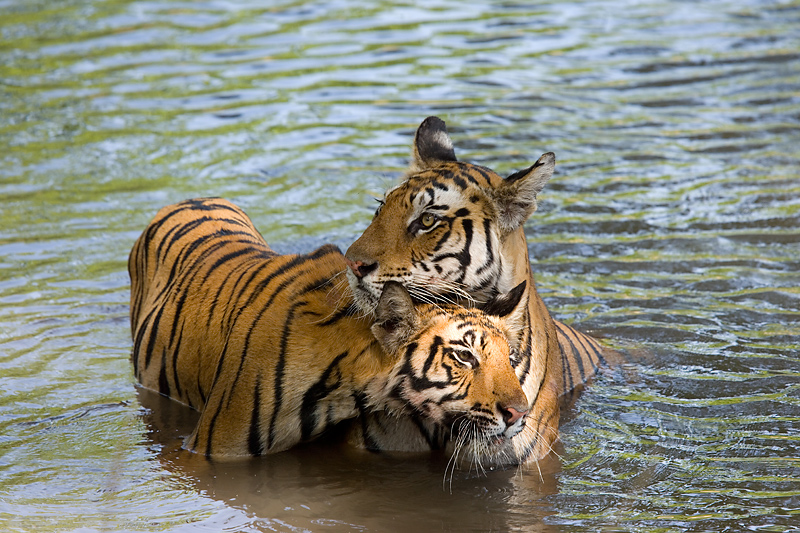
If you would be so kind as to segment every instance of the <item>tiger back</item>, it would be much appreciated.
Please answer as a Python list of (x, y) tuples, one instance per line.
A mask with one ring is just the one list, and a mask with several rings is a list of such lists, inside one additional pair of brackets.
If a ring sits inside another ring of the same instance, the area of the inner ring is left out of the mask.
[(246, 215), (234, 205), (222, 199), (205, 198), (184, 201), (161, 209), (135, 243), (129, 256), (128, 267), (131, 283), (131, 322), (133, 341), (132, 361), (136, 378), (143, 385), (199, 410), (203, 408), (214, 378), (217, 359), (224, 349), (232, 322), (244, 311), (258, 286), (255, 267), (278, 255), (272, 251)]
[(449, 428), (458, 418), (460, 431), (483, 452), (523, 431), (528, 401), (510, 365), (512, 330), (522, 322), (524, 284), (490, 301), (486, 312), (454, 306), (415, 305), (403, 285), (387, 283), (377, 304), (375, 318), (369, 318), (355, 308), (343, 274), (347, 264), (338, 248), (328, 245), (306, 255), (280, 255), (271, 250), (242, 210), (222, 199), (195, 199), (163, 208), (135, 243), (129, 259), (134, 371), (141, 384), (202, 411), (198, 424), (185, 446), (191, 450), (213, 456), (259, 455), (277, 452), (318, 436), (340, 422), (364, 412), (417, 413), (426, 423)]

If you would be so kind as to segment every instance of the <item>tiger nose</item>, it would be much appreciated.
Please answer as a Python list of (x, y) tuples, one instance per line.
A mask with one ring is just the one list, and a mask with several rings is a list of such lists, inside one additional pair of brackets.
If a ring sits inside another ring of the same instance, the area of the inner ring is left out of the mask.
[(521, 418), (525, 416), (529, 412), (528, 408), (521, 411), (511, 406), (507, 406), (497, 405), (503, 417), (503, 419), (507, 426), (510, 426), (514, 424)]
[(377, 262), (372, 263), (367, 265), (360, 261), (353, 261), (349, 259), (345, 258), (345, 261), (347, 265), (353, 272), (357, 278), (362, 278), (377, 268)]

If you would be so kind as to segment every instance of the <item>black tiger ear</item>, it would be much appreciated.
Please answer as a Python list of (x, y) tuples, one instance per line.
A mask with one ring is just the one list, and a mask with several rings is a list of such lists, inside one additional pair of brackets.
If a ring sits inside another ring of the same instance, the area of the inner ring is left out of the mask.
[(518, 306), (525, 292), (527, 282), (523, 280), (520, 284), (507, 293), (497, 295), (481, 307), (482, 311), (489, 315), (504, 318), (511, 314)]
[(425, 119), (416, 131), (413, 147), (413, 160), (411, 166), (413, 171), (419, 171), (433, 167), (444, 161), (457, 161), (453, 145), (446, 128), (445, 122), (438, 117), (432, 116)]
[(387, 353), (392, 353), (398, 350), (417, 328), (418, 321), (416, 309), (410, 295), (407, 290), (401, 283), (394, 281), (386, 281), (376, 309), (376, 319), (371, 329), (376, 338)]
[(505, 232), (511, 232), (521, 227), (528, 218), (538, 208), (537, 199), (538, 195), (552, 176), (555, 166), (555, 156), (551, 151), (541, 156), (534, 165), (524, 170), (515, 173), (505, 179), (503, 183), (491, 193), (497, 203), (499, 210), (498, 223)]

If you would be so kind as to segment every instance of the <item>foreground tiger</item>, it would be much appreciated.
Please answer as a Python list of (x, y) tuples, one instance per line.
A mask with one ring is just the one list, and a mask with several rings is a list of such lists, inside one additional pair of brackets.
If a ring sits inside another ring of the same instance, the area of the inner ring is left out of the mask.
[[(537, 208), (537, 197), (554, 172), (555, 158), (552, 153), (544, 154), (533, 166), (504, 179), (488, 168), (457, 161), (444, 121), (431, 116), (419, 126), (414, 140), (412, 163), (404, 181), (386, 194), (371, 223), (360, 238), (347, 249), (348, 278), (357, 305), (366, 313), (373, 312), (384, 283), (391, 281), (402, 282), (412, 295), (426, 302), (436, 298), (461, 302), (482, 301), (527, 281), (525, 324), (516, 340), (519, 350), (511, 362), (530, 402), (525, 430), (513, 439), (512, 449), (499, 461), (522, 463), (540, 458), (549, 452), (556, 437), (559, 420), (559, 396), (574, 390), (594, 374), (604, 357), (611, 354), (594, 339), (552, 319), (536, 289), (531, 270), (523, 224)], [(380, 414), (364, 413), (365, 420), (352, 438), (378, 449), (398, 448), (424, 450), (441, 446), (443, 442), (435, 427), (410, 418), (405, 421), (387, 421)]]
[(403, 285), (386, 283), (377, 301), (374, 321), (357, 312), (345, 280), (339, 277), (346, 268), (345, 258), (335, 246), (327, 245), (308, 255), (279, 255), (270, 249), (243, 211), (222, 199), (196, 199), (163, 208), (137, 240), (130, 254), (132, 357), (136, 377), (141, 384), (201, 411), (199, 422), (185, 444), (188, 449), (212, 456), (259, 455), (281, 451), (320, 435), (336, 423), (374, 409), (389, 413), (408, 412), (448, 433), (454, 442), (466, 443), (470, 460), (481, 461), (483, 455), (492, 455), (523, 428), (528, 401), (511, 366), (513, 326), (521, 326), (525, 307), (519, 304), (526, 282), (488, 303), (484, 312), (448, 305), (414, 305)]

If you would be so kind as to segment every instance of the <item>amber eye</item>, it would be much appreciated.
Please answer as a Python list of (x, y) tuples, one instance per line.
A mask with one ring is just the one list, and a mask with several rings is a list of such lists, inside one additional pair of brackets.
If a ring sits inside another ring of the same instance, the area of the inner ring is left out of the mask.
[(410, 224), (408, 231), (413, 235), (432, 229), (440, 219), (436, 214), (430, 213), (424, 213)]
[(458, 363), (465, 367), (474, 369), (478, 367), (479, 363), (477, 359), (470, 351), (464, 350), (454, 350), (451, 355)]

